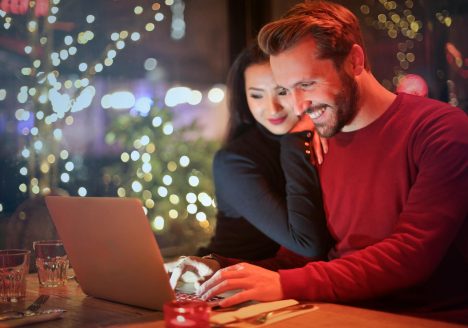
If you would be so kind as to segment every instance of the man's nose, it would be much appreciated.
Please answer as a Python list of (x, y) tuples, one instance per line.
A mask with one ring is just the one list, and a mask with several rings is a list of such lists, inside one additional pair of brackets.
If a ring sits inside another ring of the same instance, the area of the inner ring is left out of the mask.
[(303, 113), (305, 111), (312, 105), (311, 101), (304, 98), (304, 96), (302, 92), (297, 90), (292, 93), (293, 95), (293, 105), (294, 111), (296, 115), (301, 116)]

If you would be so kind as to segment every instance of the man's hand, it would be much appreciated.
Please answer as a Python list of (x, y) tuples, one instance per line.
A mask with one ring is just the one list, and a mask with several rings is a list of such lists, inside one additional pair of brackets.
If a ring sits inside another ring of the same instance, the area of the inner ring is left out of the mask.
[(170, 279), (170, 284), (173, 289), (176, 287), (178, 281), (181, 279), (185, 282), (191, 282), (197, 284), (204, 281), (211, 276), (220, 269), (220, 265), (216, 260), (203, 258), (192, 256), (181, 256), (177, 261), (171, 262), (165, 264), (165, 268), (168, 273), (172, 273)]
[(279, 300), (283, 298), (282, 288), (281, 287), (279, 273), (246, 263), (240, 263), (217, 271), (211, 278), (201, 285), (198, 291), (198, 295), (204, 299), (208, 299), (224, 292), (238, 289), (243, 290), (238, 293), (221, 301), (219, 305), (225, 307), (251, 300), (262, 301), (270, 301)]
[(328, 152), (328, 142), (326, 138), (320, 137), (315, 129), (312, 119), (307, 115), (302, 115), (299, 120), (295, 125), (289, 132), (290, 133), (306, 131), (311, 131), (313, 134), (312, 140), (310, 144), (310, 151), (314, 154), (311, 158), (312, 165), (316, 163), (322, 164), (324, 155)]

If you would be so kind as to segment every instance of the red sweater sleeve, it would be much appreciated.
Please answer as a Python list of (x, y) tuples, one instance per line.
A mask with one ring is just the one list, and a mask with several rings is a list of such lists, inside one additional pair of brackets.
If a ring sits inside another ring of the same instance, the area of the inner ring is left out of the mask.
[(221, 267), (225, 267), (239, 263), (243, 262), (247, 262), (252, 264), (257, 265), (270, 270), (276, 271), (280, 269), (284, 269), (301, 267), (314, 260), (314, 258), (306, 257), (302, 256), (287, 249), (281, 246), (280, 248), (273, 258), (266, 259), (253, 261), (248, 261), (240, 259), (230, 258), (220, 256), (216, 254), (215, 256), (216, 260), (220, 263)]
[[(417, 164), (417, 171), (406, 201), (393, 231), (389, 236), (370, 246), (329, 262), (312, 262), (301, 268), (279, 271), (283, 291), (286, 298), (332, 301), (349, 301), (376, 297), (425, 282), (441, 262), (447, 250), (459, 233), (468, 213), (468, 127), (466, 115), (446, 115), (431, 123), (420, 126), (409, 144), (409, 152)], [(466, 262), (458, 264), (466, 267)]]

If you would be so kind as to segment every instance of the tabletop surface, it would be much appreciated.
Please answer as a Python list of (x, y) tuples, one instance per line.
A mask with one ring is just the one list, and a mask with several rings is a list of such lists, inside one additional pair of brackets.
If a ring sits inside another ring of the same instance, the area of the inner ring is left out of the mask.
[[(25, 300), (13, 306), (17, 309), (24, 309), (29, 304), (40, 294), (47, 294), (51, 296), (42, 309), (62, 308), (67, 311), (61, 319), (42, 323), (36, 323), (32, 327), (110, 327), (114, 326), (123, 327), (164, 327), (163, 316), (162, 312), (148, 310), (107, 301), (86, 296), (75, 280), (68, 281), (65, 286), (53, 288), (39, 288), (37, 277), (34, 273), (27, 276), (27, 294)], [(291, 327), (365, 327), (409, 327), (414, 328), (423, 327), (427, 328), (458, 327), (463, 326), (451, 323), (383, 312), (336, 304), (322, 303), (317, 303), (318, 310), (267, 325), (272, 328)]]

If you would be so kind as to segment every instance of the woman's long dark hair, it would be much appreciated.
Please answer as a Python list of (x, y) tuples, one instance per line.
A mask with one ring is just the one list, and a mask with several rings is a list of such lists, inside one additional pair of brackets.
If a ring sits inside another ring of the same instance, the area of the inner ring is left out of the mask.
[(229, 70), (227, 81), (227, 86), (228, 108), (229, 116), (226, 136), (224, 142), (226, 144), (233, 140), (244, 132), (249, 127), (255, 124), (256, 121), (250, 112), (247, 101), (247, 96), (245, 90), (245, 80), (244, 71), (250, 66), (256, 64), (268, 63), (269, 57), (261, 51), (256, 42), (254, 44), (246, 48), (239, 54)]

